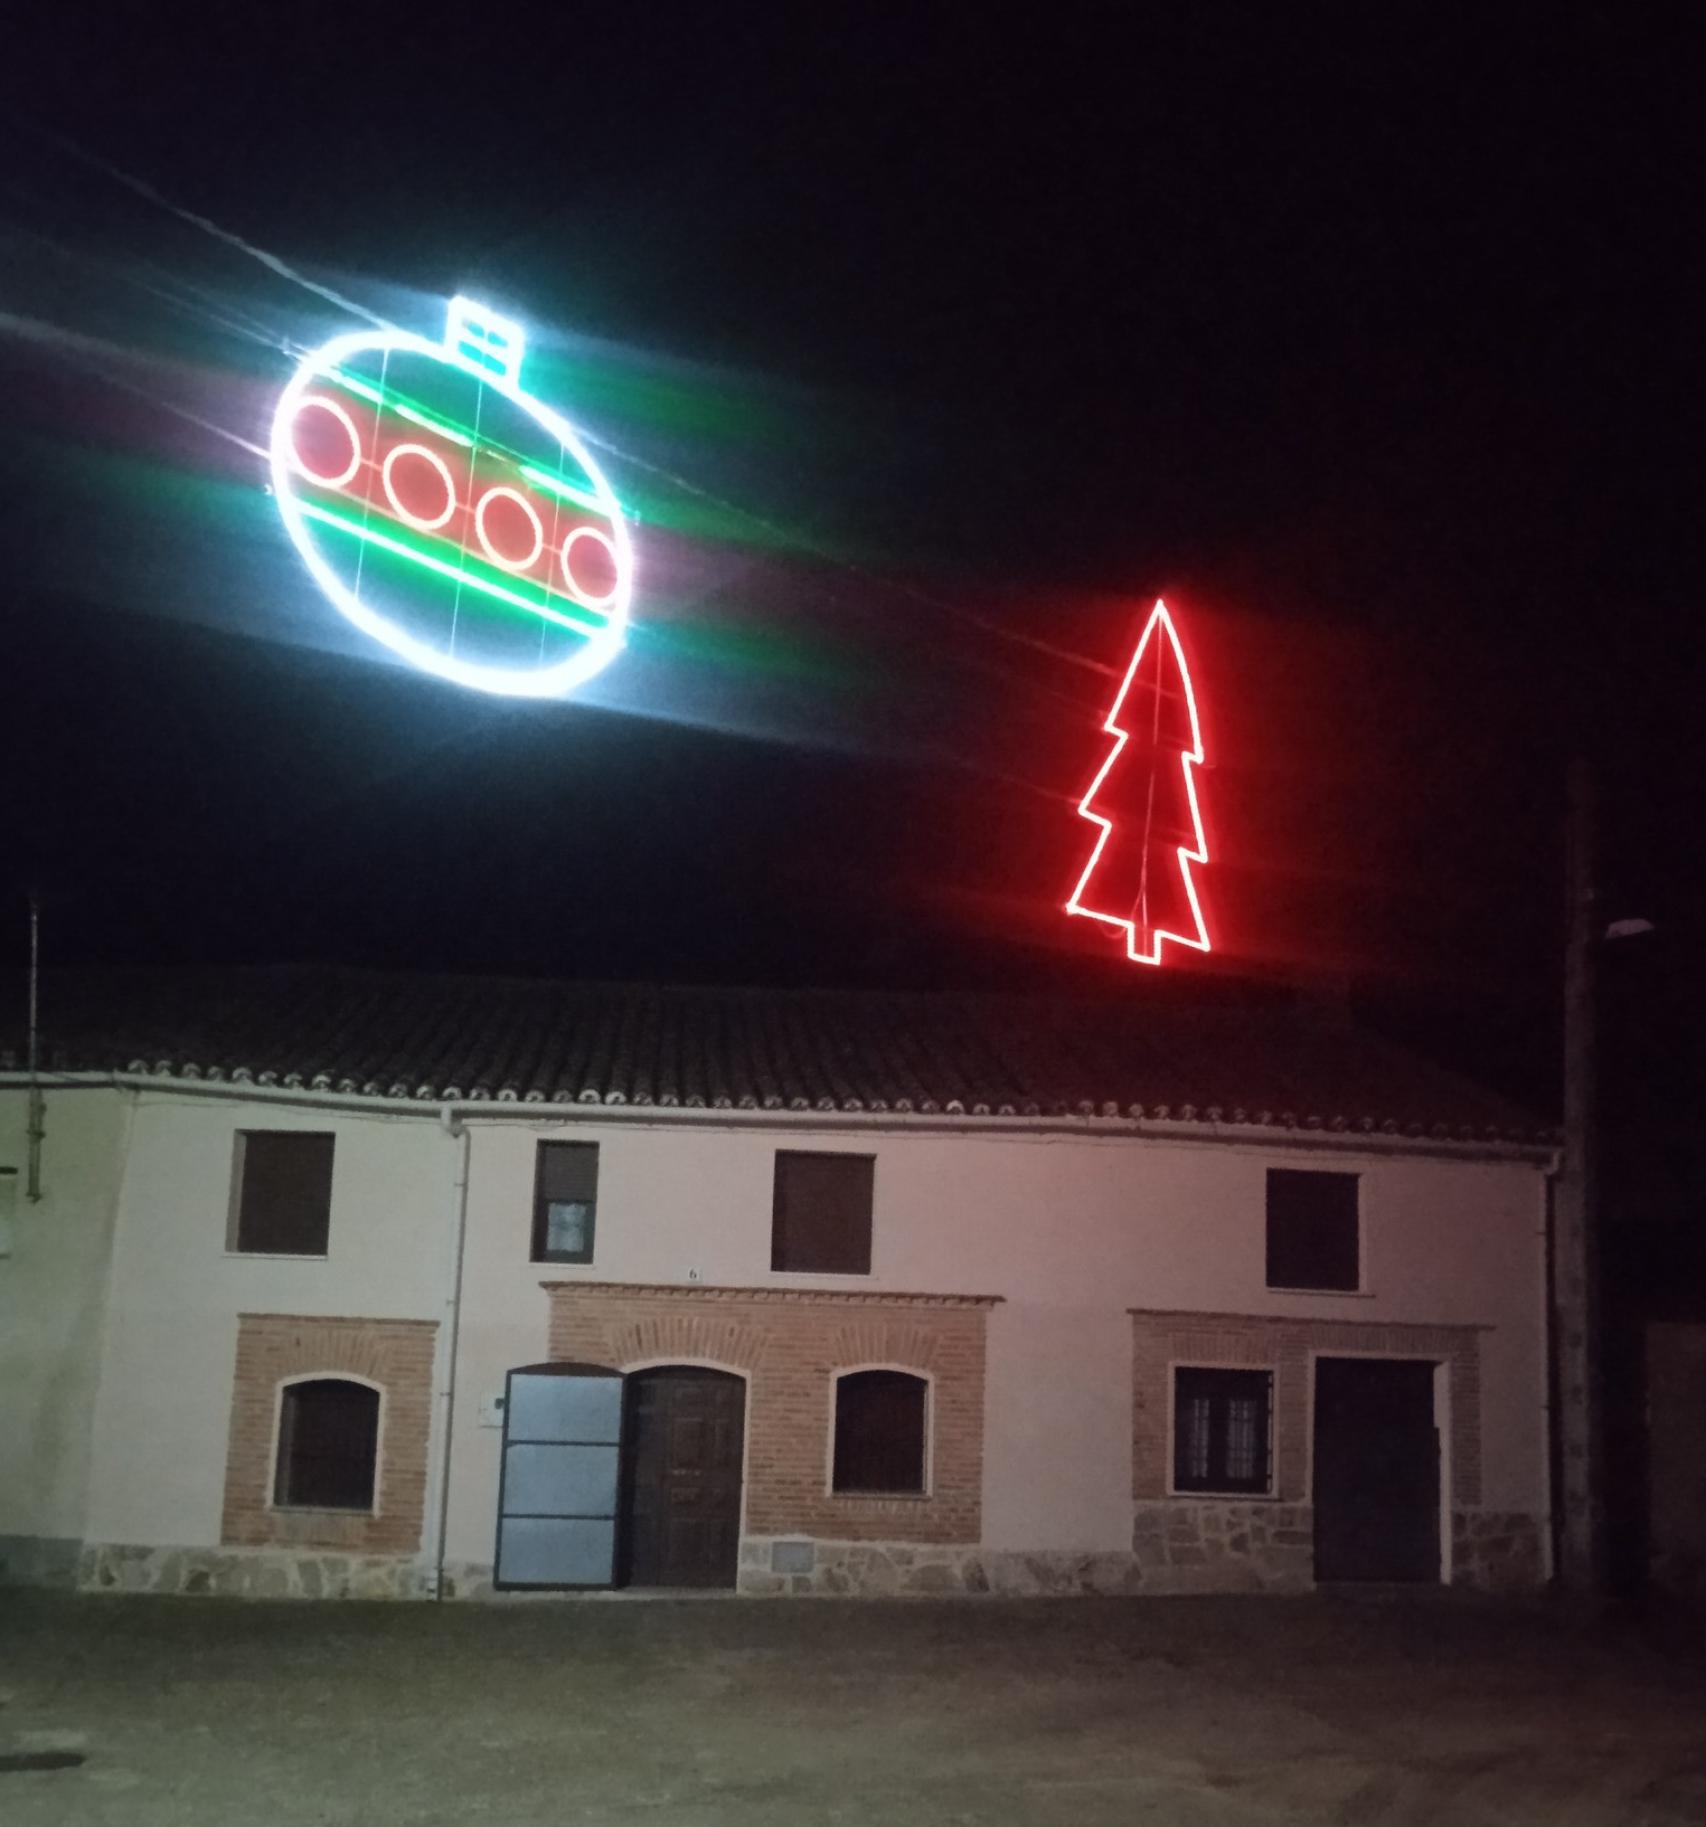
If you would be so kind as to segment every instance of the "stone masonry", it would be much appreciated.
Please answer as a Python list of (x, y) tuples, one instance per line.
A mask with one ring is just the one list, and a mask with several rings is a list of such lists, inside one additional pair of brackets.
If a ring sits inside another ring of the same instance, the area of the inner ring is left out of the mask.
[[(669, 1362), (709, 1364), (748, 1375), (745, 1531), (760, 1536), (791, 1534), (838, 1542), (975, 1543), (981, 1534), (986, 1316), (994, 1298), (795, 1289), (759, 1290), (573, 1282), (545, 1283), (550, 1299), (550, 1356), (626, 1369)], [(923, 1497), (843, 1495), (828, 1490), (834, 1373), (873, 1365), (908, 1370), (932, 1379), (928, 1492)]]
[[(221, 1540), (225, 1546), (336, 1550), (346, 1555), (408, 1555), (420, 1547), (426, 1491), (436, 1322), (242, 1313), (239, 1325), (228, 1447)], [(333, 1510), (273, 1508), (274, 1452), (280, 1388), (300, 1377), (350, 1375), (377, 1385), (382, 1390), (376, 1500), (372, 1514)]]
[(1310, 1505), (1265, 1501), (1171, 1499), (1134, 1505), (1133, 1552), (1145, 1592), (1280, 1592), (1309, 1590), (1313, 1585), (1313, 1519)]
[(91, 1544), (82, 1552), (77, 1582), (84, 1591), (276, 1599), (282, 1598), (384, 1600), (431, 1598), (433, 1570), (410, 1557), (258, 1549), (237, 1551), (116, 1544)]
[[(1453, 1583), (1496, 1590), (1532, 1587), (1542, 1580), (1541, 1532), (1535, 1517), (1482, 1511), (1480, 1352), (1478, 1328), (1136, 1310), (1133, 1317), (1133, 1547), (1145, 1591), (1285, 1591), (1313, 1585), (1313, 1513), (1308, 1485), (1312, 1415), (1311, 1360), (1314, 1355), (1375, 1354), (1424, 1359), (1447, 1365), (1449, 1400)], [(1170, 1494), (1172, 1371), (1179, 1364), (1267, 1369), (1273, 1374), (1273, 1491), (1270, 1499)]]
[(1481, 1502), (1481, 1457), (1479, 1332), (1476, 1327), (1272, 1318), (1230, 1314), (1133, 1311), (1133, 1495), (1139, 1502), (1167, 1497), (1170, 1488), (1169, 1427), (1173, 1365), (1231, 1366), (1269, 1369), (1274, 1375), (1274, 1497), (1290, 1504), (1307, 1504), (1312, 1355), (1381, 1354), (1431, 1360), (1449, 1364), (1451, 1462), (1454, 1506), (1471, 1509)]
[(1544, 1576), (1540, 1519), (1519, 1512), (1459, 1511), (1453, 1513), (1453, 1584), (1493, 1592), (1531, 1590), (1543, 1583)]

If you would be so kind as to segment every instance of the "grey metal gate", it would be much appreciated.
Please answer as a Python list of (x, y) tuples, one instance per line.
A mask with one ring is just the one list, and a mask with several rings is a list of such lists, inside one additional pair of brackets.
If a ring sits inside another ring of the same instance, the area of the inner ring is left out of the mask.
[(550, 1363), (513, 1369), (507, 1377), (494, 1584), (501, 1588), (606, 1587), (615, 1581), (619, 1459), (622, 1431), (624, 1381), (621, 1373), (599, 1365)]

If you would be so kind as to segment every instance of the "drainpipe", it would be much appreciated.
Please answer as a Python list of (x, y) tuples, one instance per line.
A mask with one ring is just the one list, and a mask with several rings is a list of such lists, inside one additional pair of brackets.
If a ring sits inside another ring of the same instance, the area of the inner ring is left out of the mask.
[(1540, 1218), (1535, 1234), (1538, 1262), (1539, 1316), (1542, 1357), (1540, 1388), (1540, 1412), (1542, 1451), (1542, 1515), (1539, 1520), (1543, 1578), (1549, 1586), (1557, 1581), (1561, 1556), (1558, 1537), (1561, 1519), (1558, 1504), (1558, 1462), (1561, 1452), (1555, 1394), (1558, 1361), (1554, 1288), (1555, 1233), (1554, 1210), (1556, 1180), (1561, 1167), (1561, 1152), (1542, 1181)]
[(441, 1441), (435, 1539), (434, 1599), (442, 1601), (445, 1596), (446, 1537), (450, 1486), (460, 1314), (464, 1267), (468, 1186), (471, 1136), (464, 1121), (447, 1105), (440, 1110), (440, 1122), (445, 1133), (457, 1146), (457, 1168), (453, 1186), (453, 1261), (449, 1292), (446, 1299), (446, 1334), (442, 1383), (438, 1393), (441, 1415)]

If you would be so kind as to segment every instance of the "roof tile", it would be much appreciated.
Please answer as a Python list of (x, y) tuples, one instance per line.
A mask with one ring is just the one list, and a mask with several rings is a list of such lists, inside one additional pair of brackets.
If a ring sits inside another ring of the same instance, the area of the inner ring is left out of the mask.
[[(109, 1070), (180, 1079), (326, 1088), (373, 1097), (677, 1108), (1006, 1117), (1048, 1115), (1264, 1125), (1314, 1132), (1545, 1140), (1536, 1119), (1498, 1096), (1352, 1024), (1342, 1012), (1272, 992), (1181, 992), (1094, 1002), (1023, 996), (662, 987), (279, 967), (229, 970), (147, 970), (49, 974), (43, 983), (43, 1065), (50, 1070)], [(0, 1029), (0, 1069), (22, 1064), (23, 1034)]]

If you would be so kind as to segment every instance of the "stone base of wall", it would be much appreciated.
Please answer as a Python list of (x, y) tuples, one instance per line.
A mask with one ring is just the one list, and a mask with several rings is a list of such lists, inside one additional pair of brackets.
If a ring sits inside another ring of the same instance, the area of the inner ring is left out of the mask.
[(1168, 1593), (1303, 1592), (1313, 1587), (1313, 1506), (1265, 1501), (1213, 1501), (1168, 1500), (1134, 1505), (1133, 1551), (1145, 1592)]
[(70, 1587), (76, 1584), (81, 1545), (77, 1539), (18, 1535), (0, 1535), (0, 1586)]
[(1507, 1592), (1536, 1589), (1544, 1582), (1541, 1523), (1533, 1515), (1518, 1512), (1460, 1511), (1453, 1514), (1453, 1586), (1493, 1592)]
[(84, 1547), (77, 1569), (77, 1584), (83, 1591), (281, 1599), (340, 1599), (387, 1600), (431, 1597), (433, 1570), (412, 1558), (259, 1549), (250, 1551), (101, 1544)]
[[(1312, 1507), (1279, 1503), (1167, 1501), (1136, 1505), (1132, 1551), (995, 1550), (974, 1546), (826, 1541), (749, 1535), (742, 1544), (736, 1591), (742, 1596), (838, 1596), (868, 1598), (959, 1596), (1035, 1597), (1307, 1592), (1314, 1587)], [(243, 1551), (99, 1544), (85, 1547), (75, 1566), (75, 1583), (84, 1590), (257, 1598), (426, 1599), (433, 1595), (433, 1570), (418, 1559), (261, 1549)], [(1534, 1589), (1542, 1583), (1541, 1535), (1537, 1519), (1521, 1513), (1457, 1512), (1453, 1519), (1453, 1585), (1492, 1593)], [(547, 1594), (494, 1594), (490, 1564), (450, 1562), (445, 1569), (445, 1598), (471, 1600), (551, 1597)]]
[(1141, 1578), (1132, 1556), (1123, 1552), (1009, 1551), (976, 1547), (819, 1541), (794, 1538), (746, 1537), (742, 1545), (737, 1591), (746, 1596), (820, 1596), (881, 1597), (980, 1595), (1008, 1597), (1129, 1594), (1140, 1590)]

